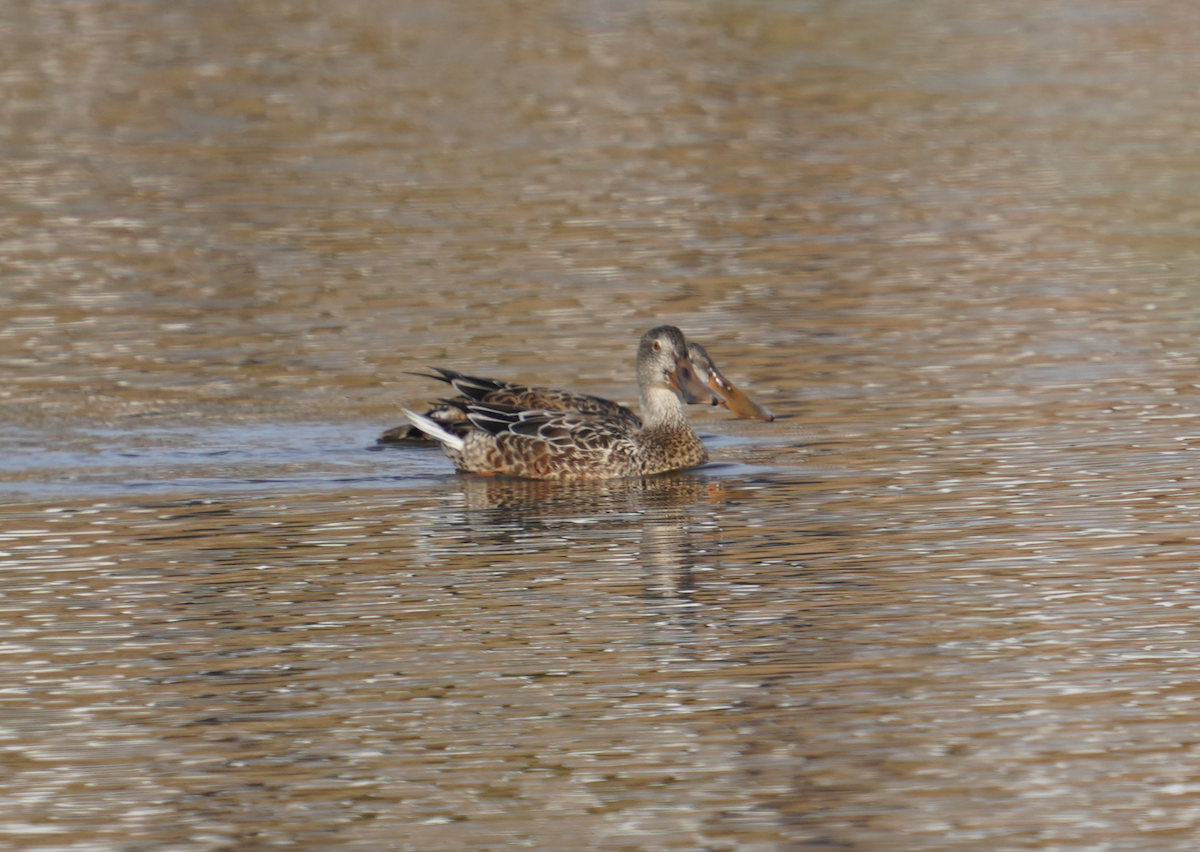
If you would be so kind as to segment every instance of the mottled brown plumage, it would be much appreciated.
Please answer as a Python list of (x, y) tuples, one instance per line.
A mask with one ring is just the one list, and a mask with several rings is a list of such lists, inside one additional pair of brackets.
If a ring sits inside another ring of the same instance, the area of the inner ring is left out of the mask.
[(643, 419), (617, 405), (618, 411), (558, 410), (461, 398), (446, 402), (464, 418), (444, 423), (430, 416), (404, 411), (413, 424), (439, 442), (459, 471), (543, 479), (599, 479), (652, 474), (704, 464), (708, 457), (702, 442), (686, 422), (680, 398), (708, 392), (695, 374), (684, 335), (676, 327), (662, 326), (646, 333), (639, 344), (637, 371)]

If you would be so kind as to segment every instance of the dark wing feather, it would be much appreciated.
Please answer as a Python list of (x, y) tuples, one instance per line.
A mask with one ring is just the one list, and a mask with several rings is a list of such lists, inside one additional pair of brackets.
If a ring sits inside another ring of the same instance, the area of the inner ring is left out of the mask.
[[(580, 428), (587, 435), (590, 424), (586, 419), (581, 423), (554, 420), (554, 415), (577, 414), (617, 419), (626, 429), (641, 427), (640, 418), (628, 408), (604, 398), (545, 388), (530, 387), (500, 380), (470, 376), (446, 368), (430, 367), (431, 373), (410, 373), (449, 383), (461, 395), (453, 399), (444, 399), (424, 414), (461, 436), (467, 428), (469, 409), (482, 412), (477, 427), (497, 435), (506, 432), (536, 437), (549, 442), (563, 443), (572, 438), (571, 429)], [(429, 440), (420, 430), (406, 424), (387, 431), (379, 439), (379, 443), (398, 443)], [(523, 420), (519, 417), (511, 421), (514, 425), (506, 426), (510, 421), (505, 419), (496, 420), (499, 411), (527, 412)]]
[(452, 370), (436, 367), (430, 367), (438, 374), (413, 372), (409, 374), (443, 381), (451, 385), (460, 394), (465, 398), (482, 401), (490, 394), (520, 388), (506, 381), (465, 375)]
[(483, 431), (496, 435), (511, 433), (537, 436), (541, 427), (563, 413), (546, 410), (521, 408), (517, 406), (494, 403), (467, 403), (459, 406), (466, 414), (471, 423)]
[(482, 431), (498, 436), (507, 434), (523, 436), (559, 446), (574, 446), (584, 448), (599, 448), (626, 434), (629, 428), (622, 418), (574, 411), (562, 411), (539, 409), (527, 409), (491, 403), (472, 403), (463, 407), (470, 422)]

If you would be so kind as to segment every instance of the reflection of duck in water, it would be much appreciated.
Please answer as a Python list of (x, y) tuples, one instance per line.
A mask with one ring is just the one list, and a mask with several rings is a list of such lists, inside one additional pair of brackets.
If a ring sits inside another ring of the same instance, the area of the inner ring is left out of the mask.
[[(439, 408), (424, 416), (404, 409), (412, 424), (441, 444), (459, 471), (543, 479), (594, 479), (646, 475), (696, 466), (708, 460), (707, 451), (684, 417), (681, 399), (691, 402), (711, 397), (714, 389), (735, 413), (769, 420), (771, 415), (735, 388), (716, 371), (703, 349), (696, 347), (707, 363), (695, 364), (681, 330), (664, 325), (646, 333), (639, 344), (637, 371), (643, 421), (623, 406), (597, 398), (511, 386), (486, 391), (487, 383), (443, 372), (443, 377), (464, 395), (445, 404), (460, 413), (448, 419), (439, 416)], [(574, 400), (570, 409), (544, 407), (543, 399)], [(698, 376), (703, 369), (707, 385)]]
[[(501, 380), (468, 376), (444, 368), (432, 368), (440, 375), (420, 374), (449, 383), (460, 395), (425, 412), (425, 416), (461, 437), (470, 427), (464, 405), (474, 402), (511, 406), (524, 409), (572, 411), (616, 417), (627, 420), (633, 428), (641, 427), (641, 419), (629, 408), (607, 399), (568, 391), (526, 386)], [(684, 400), (690, 403), (712, 401), (713, 405), (724, 405), (740, 418), (771, 421), (775, 417), (772, 413), (749, 397), (725, 377), (714, 364), (707, 352), (700, 344), (688, 341), (687, 350), (693, 371), (700, 382), (707, 384), (711, 393), (701, 390), (698, 399), (692, 384)], [(382, 444), (397, 444), (415, 441), (429, 441), (429, 437), (415, 425), (404, 424), (385, 431), (378, 440)]]

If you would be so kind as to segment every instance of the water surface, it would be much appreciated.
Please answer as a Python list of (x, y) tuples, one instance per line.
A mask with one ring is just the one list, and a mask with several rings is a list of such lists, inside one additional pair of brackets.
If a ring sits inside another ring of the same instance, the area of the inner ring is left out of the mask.
[[(519, 3), (239, 3), (20, 3), (0, 12), (0, 372), (0, 847), (33, 850), (483, 849), (794, 850), (1192, 850), (1200, 833), (1196, 690), (1199, 539), (1196, 198), (1198, 27), (1186, 2)], [(669, 321), (706, 346), (730, 376), (781, 416), (773, 423), (737, 421), (718, 409), (690, 411), (715, 461), (699, 471), (632, 481), (556, 485), (457, 476), (436, 448), (375, 448), (375, 436), (442, 389), (408, 372), (431, 364), (633, 401), (634, 344), (644, 330)]]

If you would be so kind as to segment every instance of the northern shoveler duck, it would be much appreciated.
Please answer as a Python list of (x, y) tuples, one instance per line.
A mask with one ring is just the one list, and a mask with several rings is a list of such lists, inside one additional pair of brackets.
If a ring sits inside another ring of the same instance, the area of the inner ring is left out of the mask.
[[(641, 419), (627, 407), (604, 398), (555, 389), (526, 386), (502, 380), (469, 376), (443, 368), (432, 368), (437, 374), (413, 373), (449, 383), (459, 395), (432, 408), (423, 414), (460, 437), (470, 426), (464, 405), (474, 402), (512, 406), (526, 409), (571, 411), (612, 416), (626, 420), (635, 428), (641, 426)], [(685, 401), (691, 403), (711, 401), (713, 405), (725, 406), (740, 418), (772, 421), (774, 415), (739, 389), (720, 372), (705, 349), (698, 343), (688, 341), (687, 348), (693, 371), (700, 382), (708, 385), (708, 392), (689, 382), (686, 386)], [(378, 439), (379, 444), (397, 444), (431, 440), (427, 434), (415, 425), (405, 423), (385, 431)]]
[[(438, 442), (459, 471), (553, 480), (599, 479), (647, 475), (697, 466), (708, 460), (707, 450), (685, 419), (681, 400), (696, 401), (710, 395), (710, 389), (698, 377), (683, 333), (673, 326), (661, 326), (646, 333), (640, 341), (637, 359), (637, 374), (643, 419), (639, 420), (632, 412), (601, 399), (601, 410), (552, 409), (471, 399), (448, 400), (446, 404), (461, 412), (463, 419), (444, 423), (431, 416), (402, 409), (412, 424)], [(443, 373), (443, 378), (468, 396), (473, 384), (456, 381)]]

